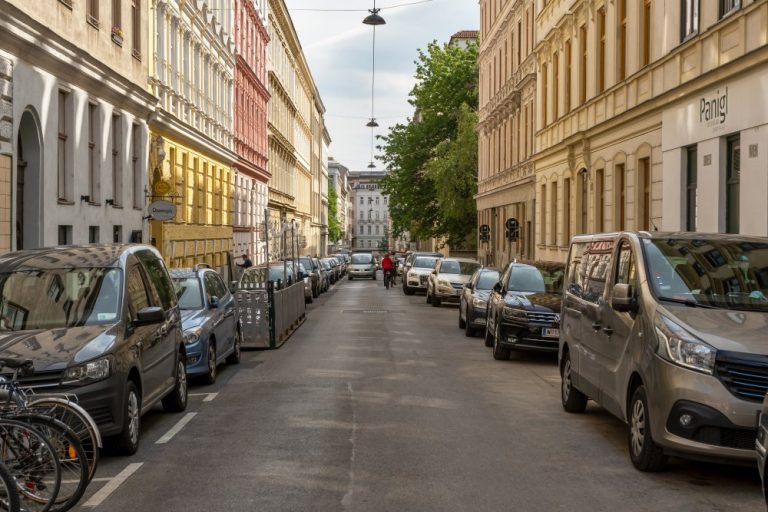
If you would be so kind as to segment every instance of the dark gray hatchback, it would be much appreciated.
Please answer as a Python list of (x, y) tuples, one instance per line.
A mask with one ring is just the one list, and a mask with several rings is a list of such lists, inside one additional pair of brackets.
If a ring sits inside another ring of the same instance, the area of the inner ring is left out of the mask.
[(171, 281), (161, 255), (154, 247), (122, 244), (56, 247), (8, 253), (0, 257), (0, 356), (32, 360), (35, 374), (22, 379), (22, 384), (40, 392), (64, 392), (76, 394), (80, 404), (93, 416), (103, 436), (114, 436), (118, 448), (125, 453), (134, 453), (139, 448), (140, 416), (161, 401), (166, 410), (182, 411), (187, 405), (187, 385), (180, 315)]

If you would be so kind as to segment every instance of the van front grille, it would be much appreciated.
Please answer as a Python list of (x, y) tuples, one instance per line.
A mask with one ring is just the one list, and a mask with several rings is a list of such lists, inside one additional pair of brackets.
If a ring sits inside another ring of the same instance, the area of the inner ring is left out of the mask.
[(741, 399), (756, 402), (761, 402), (768, 391), (768, 356), (724, 351), (719, 351), (717, 355), (715, 366), (715, 374), (730, 392)]
[(754, 449), (757, 435), (757, 431), (753, 429), (719, 428), (718, 427), (703, 427), (698, 430), (694, 436), (694, 440), (702, 443), (731, 448), (750, 450)]

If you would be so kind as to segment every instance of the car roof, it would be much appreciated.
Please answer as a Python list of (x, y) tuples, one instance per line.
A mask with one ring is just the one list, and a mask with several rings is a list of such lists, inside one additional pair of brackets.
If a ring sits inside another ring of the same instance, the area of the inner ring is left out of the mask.
[(42, 269), (91, 268), (110, 267), (119, 268), (127, 255), (142, 250), (147, 250), (160, 259), (163, 259), (157, 249), (151, 246), (142, 244), (89, 244), (84, 245), (60, 246), (9, 252), (0, 256), (0, 272), (8, 272), (25, 270)]
[(168, 270), (172, 278), (189, 278), (198, 277), (198, 272), (191, 268), (172, 268)]
[(594, 241), (608, 240), (615, 239), (621, 236), (626, 236), (634, 238), (650, 240), (658, 239), (663, 240), (669, 239), (690, 240), (708, 240), (729, 242), (748, 241), (758, 243), (765, 243), (766, 241), (764, 237), (737, 234), (717, 233), (689, 232), (649, 231), (624, 231), (620, 232), (605, 233), (590, 235), (578, 235), (573, 237), (573, 242)]

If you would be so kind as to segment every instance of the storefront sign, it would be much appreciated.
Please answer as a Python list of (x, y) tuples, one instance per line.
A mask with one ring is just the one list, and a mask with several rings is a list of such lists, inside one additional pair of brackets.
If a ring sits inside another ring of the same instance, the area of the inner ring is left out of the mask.
[(177, 209), (173, 203), (166, 201), (155, 201), (148, 206), (148, 212), (150, 217), (154, 220), (161, 221), (165, 221), (173, 219), (176, 215)]
[(723, 93), (718, 88), (716, 94), (700, 98), (699, 105), (699, 123), (705, 123), (709, 127), (724, 123), (728, 113), (728, 86)]

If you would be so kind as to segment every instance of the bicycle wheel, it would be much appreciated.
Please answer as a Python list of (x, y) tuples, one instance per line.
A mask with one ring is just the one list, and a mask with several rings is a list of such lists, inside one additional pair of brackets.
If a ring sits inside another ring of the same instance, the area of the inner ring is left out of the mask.
[(85, 451), (77, 436), (67, 425), (53, 418), (32, 414), (17, 414), (12, 418), (31, 424), (50, 441), (58, 457), (61, 470), (61, 484), (50, 512), (63, 512), (75, 506), (84, 493), (89, 482), (88, 475), (88, 463)]
[(34, 512), (48, 512), (53, 505), (58, 493), (61, 483), (61, 472), (58, 458), (52, 444), (39, 432), (30, 425), (20, 421), (5, 419), (0, 419), (0, 458), (10, 473), (19, 492), (20, 503), (25, 511)]
[(41, 397), (33, 397), (27, 406), (30, 411), (54, 418), (64, 423), (74, 431), (84, 448), (88, 462), (89, 472), (88, 479), (89, 483), (94, 476), (99, 459), (102, 445), (100, 433), (95, 423), (89, 414), (79, 405), (64, 397), (45, 396)]
[(14, 479), (10, 472), (4, 464), (0, 462), (0, 510), (7, 512), (20, 512), (20, 495)]

